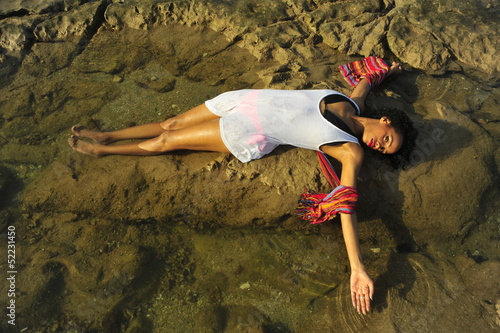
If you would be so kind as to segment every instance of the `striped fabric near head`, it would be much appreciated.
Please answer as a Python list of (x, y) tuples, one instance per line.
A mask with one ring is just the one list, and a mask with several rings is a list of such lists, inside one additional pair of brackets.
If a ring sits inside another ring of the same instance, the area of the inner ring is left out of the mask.
[(372, 56), (370, 56), (362, 60), (352, 62), (339, 66), (339, 69), (342, 75), (349, 85), (356, 86), (364, 77), (368, 82), (372, 88), (376, 87), (388, 76), (389, 66), (385, 63), (383, 59)]

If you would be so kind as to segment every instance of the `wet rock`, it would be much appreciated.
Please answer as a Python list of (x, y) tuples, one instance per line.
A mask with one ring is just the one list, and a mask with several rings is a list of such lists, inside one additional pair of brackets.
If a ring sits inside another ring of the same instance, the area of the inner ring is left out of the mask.
[[(115, 75), (121, 73), (125, 68), (129, 71), (133, 71), (139, 68), (145, 61), (144, 57), (144, 52), (148, 52), (149, 47), (146, 46), (145, 40), (146, 34), (140, 31), (132, 31), (128, 34), (116, 34), (110, 39), (102, 35), (95, 36), (93, 40), (75, 60), (73, 64), (75, 69), (85, 73), (102, 72)], [(128, 44), (132, 42), (141, 44), (140, 48), (128, 49)]]
[[(500, 263), (497, 261), (486, 261), (478, 263), (473, 258), (468, 258), (463, 255), (459, 255), (455, 260), (457, 267), (461, 274), (468, 289), (474, 294), (478, 301), (483, 302), (490, 305), (494, 305), (500, 293), (500, 286), (494, 281), (489, 279), (490, 276), (498, 276), (500, 273)], [(477, 281), (481, 281), (480, 285)], [(493, 310), (492, 306), (489, 310)]]
[[(34, 115), (34, 113), (31, 107), (30, 99), (32, 99), (32, 91), (26, 90), (13, 92), (10, 96), (7, 96), (0, 97), (0, 106), (6, 110), (2, 113), (3, 119), (7, 121), (2, 128), (6, 137), (12, 137), (16, 135), (15, 132), (20, 132), (16, 130), (11, 132), (9, 131), (5, 131), (5, 127), (9, 125), (8, 121), (12, 120), (17, 117), (28, 117)], [(27, 134), (26, 132), (21, 134)], [(22, 121), (25, 123), (27, 121)]]
[(23, 60), (22, 66), (26, 69), (25, 70), (35, 77), (45, 77), (60, 69), (67, 67), (73, 58), (77, 53), (77, 45), (76, 41), (65, 41), (67, 42), (49, 43), (35, 43), (31, 49), (32, 52), (27, 55)]
[[(5, 210), (1, 210), (0, 213), (0, 231), (4, 232), (3, 231), (8, 227), (11, 220), (10, 218), (10, 214), (6, 211)], [(2, 194), (1, 191), (1, 186), (2, 184), (0, 182), (0, 194)], [(5, 195), (4, 193), (3, 195)]]
[(12, 143), (7, 143), (3, 149), (3, 160), (6, 162), (12, 163), (31, 164), (35, 165), (39, 164), (44, 165), (48, 164), (54, 157), (55, 152), (53, 148), (49, 145), (44, 145), (30, 146), (22, 144)]
[(230, 306), (228, 309), (228, 317), (226, 327), (226, 332), (234, 332), (257, 333), (264, 333), (266, 326), (270, 324), (271, 322), (267, 316), (257, 309), (251, 306)]
[(130, 323), (124, 331), (124, 333), (141, 333), (147, 330), (147, 331), (151, 331), (153, 330), (153, 326), (150, 320), (147, 318), (143, 316), (139, 315), (139, 316), (132, 319)]
[(195, 333), (200, 333), (205, 332), (210, 333), (223, 332), (227, 325), (228, 316), (228, 312), (226, 308), (219, 306), (210, 306), (204, 308), (200, 310), (196, 318), (196, 324)]
[(150, 63), (147, 67), (143, 68), (131, 73), (130, 77), (135, 80), (138, 85), (145, 88), (152, 89), (160, 93), (163, 93), (174, 89), (176, 80), (174, 76), (164, 69), (160, 64), (156, 63)]
[[(21, 293), (19, 313), (23, 316), (28, 313), (23, 322), (27, 325), (40, 328), (53, 325), (53, 317), (55, 313), (63, 311), (73, 318), (72, 323), (59, 323), (64, 326), (74, 325), (84, 330), (98, 330), (114, 331), (121, 325), (120, 321), (126, 309), (135, 307), (138, 299), (149, 296), (155, 284), (157, 264), (153, 252), (129, 243), (135, 243), (137, 239), (137, 227), (129, 233), (116, 230), (114, 224), (107, 221), (100, 221), (99, 226), (101, 231), (96, 234), (94, 222), (82, 221), (75, 214), (61, 214), (48, 218), (38, 215), (33, 217), (33, 229), (38, 236), (25, 249), (26, 257), (18, 260), (29, 260), (29, 266), (18, 275)], [(136, 293), (138, 288), (144, 288), (143, 297)], [(132, 320), (128, 330), (136, 326)]]

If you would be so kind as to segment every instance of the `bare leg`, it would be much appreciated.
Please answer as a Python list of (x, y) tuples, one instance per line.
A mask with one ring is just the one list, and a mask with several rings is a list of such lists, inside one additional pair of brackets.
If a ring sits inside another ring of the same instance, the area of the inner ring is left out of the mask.
[(109, 144), (120, 140), (133, 139), (142, 139), (155, 137), (166, 131), (161, 127), (160, 123), (150, 123), (110, 132), (105, 132), (90, 130), (82, 125), (77, 125), (72, 127), (72, 130), (76, 137), (91, 139), (93, 142), (101, 144)]
[(108, 145), (84, 141), (74, 135), (70, 137), (68, 142), (72, 149), (77, 152), (97, 157), (99, 157), (111, 154), (125, 155), (148, 156), (157, 155), (160, 153), (155, 153), (138, 148), (138, 143), (133, 143), (118, 145)]
[(72, 131), (77, 137), (90, 139), (96, 143), (103, 144), (107, 144), (122, 140), (135, 139), (140, 139), (153, 138), (158, 136), (166, 130), (171, 130), (185, 128), (197, 124), (219, 118), (219, 117), (209, 111), (204, 104), (202, 104), (184, 113), (166, 120), (162, 122), (146, 124), (109, 132), (103, 132), (90, 130), (81, 125), (72, 126)]
[[(362, 79), (354, 89), (350, 97), (356, 102), (360, 109), (361, 113), (363, 113), (365, 106), (365, 101), (371, 89), (369, 84), (366, 79)], [(402, 68), (399, 63), (393, 62), (388, 72), (388, 77), (392, 75), (396, 75), (402, 72)]]
[(171, 130), (165, 131), (156, 138), (138, 143), (132, 143), (120, 145), (105, 145), (83, 141), (74, 136), (71, 137), (69, 141), (70, 146), (76, 151), (98, 157), (112, 154), (119, 155), (136, 155), (145, 156), (156, 155), (171, 151), (184, 149), (189, 150), (212, 151), (228, 153), (229, 151), (224, 144), (221, 137), (218, 118), (213, 120), (178, 130)]
[(185, 128), (202, 123), (217, 119), (221, 118), (210, 111), (209, 110), (204, 103), (190, 110), (176, 116), (168, 119), (160, 123), (161, 127), (165, 130), (176, 130)]

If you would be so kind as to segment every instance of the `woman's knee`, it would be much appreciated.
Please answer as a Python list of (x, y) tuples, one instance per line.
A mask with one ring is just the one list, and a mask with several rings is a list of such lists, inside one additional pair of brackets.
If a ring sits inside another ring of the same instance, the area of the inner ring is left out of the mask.
[(155, 138), (139, 143), (139, 147), (142, 149), (153, 152), (157, 152), (159, 153), (166, 152), (172, 150), (170, 142), (171, 140), (169, 139), (170, 135), (169, 131), (165, 131), (165, 132)]
[(180, 121), (176, 118), (178, 117), (176, 116), (173, 117), (165, 120), (166, 121), (160, 122), (160, 126), (165, 130), (172, 130), (179, 129), (180, 125)]

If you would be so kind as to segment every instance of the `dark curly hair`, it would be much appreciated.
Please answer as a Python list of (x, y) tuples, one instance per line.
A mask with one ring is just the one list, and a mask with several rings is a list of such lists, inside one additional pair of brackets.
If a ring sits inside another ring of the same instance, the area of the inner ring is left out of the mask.
[(379, 119), (385, 116), (391, 121), (391, 126), (395, 129), (397, 133), (403, 136), (403, 143), (401, 148), (394, 154), (386, 154), (391, 165), (395, 168), (404, 168), (410, 161), (410, 156), (415, 146), (418, 132), (414, 126), (412, 121), (405, 112), (394, 108), (382, 108), (375, 110), (371, 110), (367, 116), (371, 118)]

